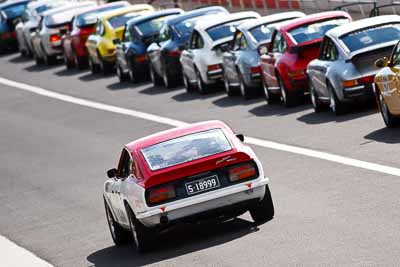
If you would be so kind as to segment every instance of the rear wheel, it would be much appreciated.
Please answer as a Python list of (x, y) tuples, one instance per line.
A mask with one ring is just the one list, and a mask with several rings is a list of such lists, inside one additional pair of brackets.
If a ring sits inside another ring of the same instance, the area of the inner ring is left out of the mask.
[(195, 72), (196, 72), (197, 88), (200, 94), (204, 94), (207, 93), (208, 89), (208, 85), (203, 82), (200, 72), (196, 69)]
[(312, 81), (309, 81), (310, 87), (310, 94), (312, 105), (314, 109), (315, 112), (319, 112), (321, 111), (323, 107), (322, 104), (318, 98), (318, 96), (316, 92), (315, 88), (311, 82)]
[(75, 67), (79, 69), (83, 69), (83, 68), (87, 67), (87, 61), (83, 59), (80, 59), (74, 51), (73, 54), (73, 59)]
[(54, 65), (56, 60), (56, 57), (54, 56), (47, 55), (44, 51), (44, 63), (49, 66)]
[(183, 80), (184, 86), (186, 90), (188, 93), (193, 91), (194, 89), (193, 85), (191, 84), (189, 79), (186, 74), (183, 74)]
[(162, 79), (163, 77), (164, 86), (167, 88), (174, 88), (177, 84), (177, 80), (175, 78), (168, 74), (167, 70), (164, 70)]
[(153, 66), (151, 65), (149, 66), (150, 76), (151, 80), (154, 86), (161, 86), (163, 84), (163, 80), (162, 79), (155, 70)]
[(255, 223), (260, 223), (265, 222), (272, 219), (274, 216), (274, 207), (268, 184), (265, 187), (265, 193), (264, 198), (253, 207), (249, 210), (251, 216)]
[(113, 68), (112, 64), (108, 62), (107, 62), (104, 60), (100, 59), (100, 70), (103, 75), (106, 75), (112, 72)]
[(118, 63), (116, 66), (117, 77), (118, 76), (120, 82), (124, 82), (127, 81), (129, 76), (125, 74), (122, 70), (122, 69), (119, 65)]
[(328, 83), (328, 88), (330, 100), (328, 101), (330, 102), (329, 106), (332, 112), (336, 115), (341, 115), (345, 113), (346, 112), (346, 108), (345, 104), (341, 102), (338, 98), (336, 93), (333, 87)]
[(291, 107), (295, 105), (296, 103), (296, 99), (295, 95), (291, 92), (287, 91), (287, 90), (283, 81), (280, 75), (278, 75), (278, 81), (280, 89), (281, 95), (281, 99), (285, 107)]
[(104, 203), (107, 221), (112, 238), (116, 246), (119, 246), (125, 243), (129, 240), (129, 236), (127, 232), (116, 222), (107, 203), (105, 199), (104, 198)]
[(262, 84), (264, 93), (264, 97), (267, 103), (267, 104), (271, 104), (275, 99), (274, 100), (274, 95), (272, 95), (269, 91), (268, 87), (264, 81), (262, 81)]
[(99, 66), (95, 63), (94, 62), (92, 58), (90, 56), (88, 61), (89, 67), (90, 71), (91, 69), (92, 74), (95, 74), (99, 73)]
[(126, 207), (129, 223), (131, 235), (134, 241), (135, 247), (137, 252), (144, 252), (148, 251), (154, 247), (156, 243), (156, 234), (148, 228), (144, 226), (141, 222), (137, 220), (133, 212), (129, 206)]
[(399, 125), (399, 119), (392, 115), (390, 112), (382, 94), (379, 94), (379, 96), (380, 108), (383, 119), (387, 127), (390, 128), (394, 127)]
[(238, 70), (238, 76), (239, 80), (240, 90), (241, 94), (244, 99), (249, 100), (251, 98), (252, 94), (251, 90), (245, 83), (242, 75)]
[(67, 69), (71, 69), (75, 67), (75, 65), (73, 61), (69, 60), (67, 56), (64, 54), (64, 63)]
[(229, 80), (226, 76), (225, 74), (224, 77), (224, 87), (226, 92), (228, 96), (234, 96), (235, 94), (234, 88), (230, 85)]
[(33, 55), (33, 57), (35, 61), (36, 65), (40, 65), (43, 64), (43, 59), (42, 59), (38, 56), (36, 52), (34, 52)]

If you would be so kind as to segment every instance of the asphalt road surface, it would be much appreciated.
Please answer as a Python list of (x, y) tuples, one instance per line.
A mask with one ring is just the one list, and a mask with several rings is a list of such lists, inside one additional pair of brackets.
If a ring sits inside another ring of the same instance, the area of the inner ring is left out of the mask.
[[(271, 189), (276, 211), (275, 219), (256, 227), (247, 214), (237, 219), (218, 225), (214, 224), (176, 227), (163, 236), (158, 247), (154, 252), (142, 255), (135, 254), (132, 246), (114, 248), (106, 223), (102, 199), (102, 185), (106, 178), (105, 171), (115, 166), (122, 146), (132, 140), (171, 127), (162, 123), (78, 105), (0, 84), (0, 173), (1, 177), (0, 196), (0, 233), (16, 243), (56, 266), (138, 266), (150, 264), (165, 266), (308, 266), (335, 265), (362, 266), (372, 265), (395, 266), (400, 262), (400, 212), (399, 205), (400, 177), (288, 152), (258, 146), (254, 146), (265, 167), (266, 173), (271, 179)], [(87, 71), (68, 71), (61, 65), (50, 67), (38, 67), (30, 60), (21, 59), (17, 54), (0, 57), (0, 77), (71, 96), (124, 108), (136, 110), (186, 122), (219, 119), (225, 121), (237, 131), (248, 136), (347, 157), (399, 169), (400, 129), (387, 130), (373, 105), (359, 105), (349, 114), (337, 118), (328, 112), (315, 114), (308, 104), (289, 109), (276, 105), (267, 106), (262, 98), (246, 101), (238, 97), (228, 98), (222, 91), (203, 96), (194, 93), (189, 95), (181, 88), (174, 90), (152, 87), (148, 82), (137, 85), (129, 83), (120, 84), (115, 76), (92, 75)]]

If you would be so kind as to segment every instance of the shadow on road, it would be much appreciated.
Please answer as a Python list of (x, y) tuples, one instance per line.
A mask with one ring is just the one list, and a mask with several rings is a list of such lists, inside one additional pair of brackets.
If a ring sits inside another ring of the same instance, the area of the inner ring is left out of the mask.
[(241, 96), (236, 96), (232, 97), (225, 95), (224, 96), (220, 98), (213, 101), (213, 105), (214, 103), (215, 105), (223, 108), (226, 107), (230, 107), (240, 105), (245, 106), (262, 102), (263, 101), (265, 101), (263, 99), (259, 97), (248, 100), (243, 99)]
[(87, 82), (99, 80), (113, 78), (114, 76), (114, 74), (112, 73), (106, 75), (99, 73), (94, 74), (90, 72), (88, 72), (81, 76), (77, 78), (79, 79), (79, 80)]
[(304, 111), (310, 109), (310, 106), (305, 104), (296, 106), (295, 107), (287, 108), (282, 105), (278, 104), (268, 104), (268, 105), (263, 103), (263, 104), (254, 108), (249, 110), (250, 113), (254, 115), (259, 117), (276, 116), (285, 116)]
[(369, 134), (364, 137), (366, 139), (388, 144), (399, 144), (400, 142), (400, 128), (383, 128)]
[(49, 70), (60, 65), (61, 64), (55, 64), (50, 66), (43, 64), (37, 65), (35, 64), (24, 68), (24, 70), (28, 71), (29, 72), (40, 72)]
[(210, 98), (222, 95), (222, 92), (217, 91), (219, 92), (210, 93), (202, 95), (200, 93), (196, 92), (190, 92), (188, 93), (185, 89), (184, 91), (176, 95), (172, 96), (172, 100), (173, 99), (179, 102), (186, 102), (194, 100), (201, 100)]
[(82, 73), (86, 71), (82, 70), (80, 70), (76, 68), (72, 69), (62, 68), (64, 69), (62, 69), (53, 73), (56, 75), (62, 77), (68, 77), (77, 75)]
[(157, 247), (154, 251), (140, 255), (135, 252), (133, 246), (129, 245), (118, 248), (114, 246), (102, 249), (95, 252), (88, 256), (87, 260), (97, 267), (110, 267), (115, 266), (124, 267), (141, 266), (159, 262), (177, 257), (194, 252), (220, 245), (234, 240), (260, 230), (254, 223), (238, 218), (224, 223), (208, 225), (203, 224), (199, 225), (186, 225), (177, 227), (164, 234), (160, 237), (160, 241)]
[(19, 54), (14, 57), (10, 58), (8, 61), (11, 63), (24, 63), (32, 61), (32, 59), (28, 57), (24, 57)]
[[(169, 88), (164, 87), (162, 86), (154, 87), (152, 83), (147, 83), (148, 85), (146, 88), (140, 91), (139, 92), (139, 93), (149, 95), (154, 95), (170, 93), (178, 90), (182, 89), (181, 87)], [(145, 82), (144, 84), (146, 84)]]

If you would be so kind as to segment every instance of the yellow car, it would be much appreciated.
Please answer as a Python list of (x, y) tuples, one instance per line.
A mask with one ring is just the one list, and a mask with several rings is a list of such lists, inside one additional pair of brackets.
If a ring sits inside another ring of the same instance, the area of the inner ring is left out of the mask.
[(374, 89), (379, 109), (382, 114), (383, 119), (387, 127), (394, 127), (400, 124), (400, 119), (400, 41), (393, 50), (392, 54), (389, 59), (385, 57), (376, 61), (375, 64), (376, 67), (381, 69), (375, 77), (375, 87)]
[(131, 19), (142, 14), (155, 11), (151, 5), (145, 4), (139, 4), (117, 9), (100, 15), (97, 20), (95, 33), (89, 37), (86, 43), (86, 47), (89, 55), (89, 66), (93, 74), (94, 73), (101, 72), (105, 74), (112, 71), (114, 67), (116, 58), (114, 39), (122, 39), (123, 34), (126, 22)]

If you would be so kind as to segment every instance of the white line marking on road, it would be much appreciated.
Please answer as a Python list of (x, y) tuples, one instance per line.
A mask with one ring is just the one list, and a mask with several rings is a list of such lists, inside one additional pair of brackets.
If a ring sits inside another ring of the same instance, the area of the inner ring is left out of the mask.
[(1, 263), (0, 265), (6, 267), (52, 267), (53, 265), (41, 259), (35, 255), (4, 237), (0, 235), (0, 239)]
[[(155, 122), (176, 127), (188, 125), (189, 123), (156, 115), (106, 104), (83, 99), (51, 91), (38, 87), (6, 79), (0, 77), (0, 83), (9, 86), (31, 92), (37, 94), (66, 102), (75, 104), (96, 109), (130, 116)], [(246, 136), (246, 143), (275, 150), (283, 151), (337, 163), (350, 166), (377, 172), (396, 176), (400, 176), (400, 169), (393, 167), (383, 165), (355, 159), (342, 156), (300, 147), (270, 141)]]

